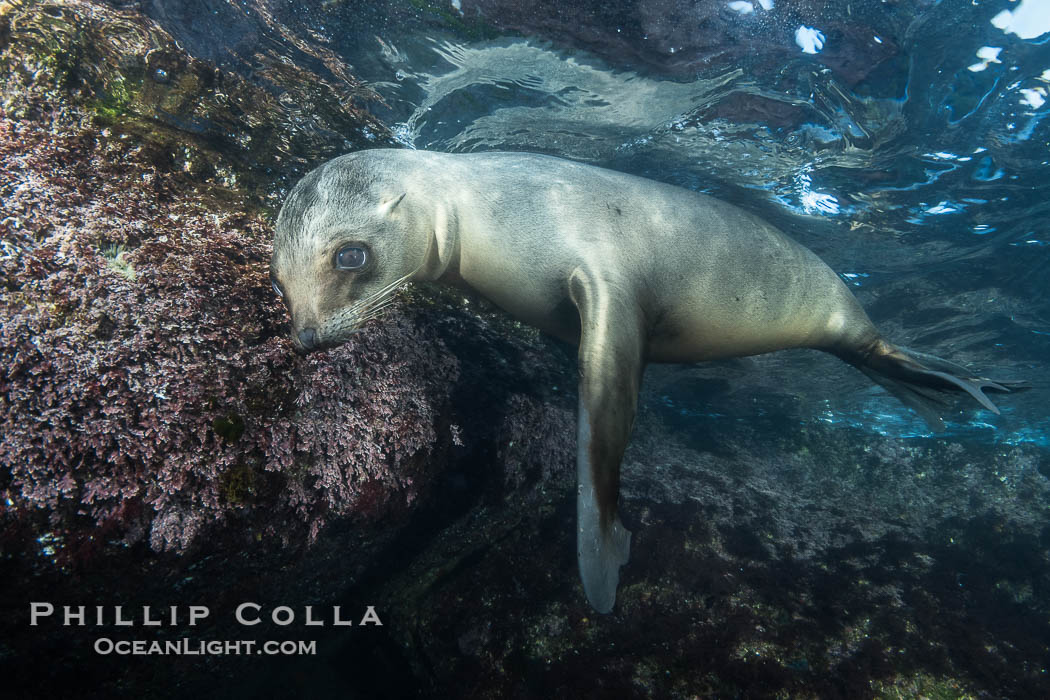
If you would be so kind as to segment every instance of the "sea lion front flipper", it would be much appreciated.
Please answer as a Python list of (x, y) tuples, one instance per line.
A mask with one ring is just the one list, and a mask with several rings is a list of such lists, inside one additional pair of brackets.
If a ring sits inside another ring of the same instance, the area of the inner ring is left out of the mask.
[(615, 299), (612, 289), (590, 273), (577, 268), (570, 278), (570, 295), (580, 314), (578, 446), (577, 463), (577, 539), (579, 571), (587, 598), (597, 612), (609, 613), (614, 605), (620, 568), (629, 558), (630, 534), (622, 525), (617, 514), (620, 464), (634, 420), (643, 364), (644, 333), (640, 310), (632, 300)]

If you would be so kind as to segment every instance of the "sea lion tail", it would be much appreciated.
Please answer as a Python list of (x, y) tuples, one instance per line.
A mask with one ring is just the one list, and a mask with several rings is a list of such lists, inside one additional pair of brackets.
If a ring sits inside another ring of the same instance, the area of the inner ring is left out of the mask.
[(979, 376), (962, 366), (934, 356), (902, 348), (880, 340), (875, 343), (874, 350), (863, 358), (846, 358), (870, 378), (919, 414), (934, 432), (945, 430), (941, 413), (951, 404), (951, 394), (966, 393), (983, 407), (996, 414), (1001, 413), (984, 392), (988, 390), (1006, 393), (1028, 387), (1026, 382), (1011, 380), (994, 380)]

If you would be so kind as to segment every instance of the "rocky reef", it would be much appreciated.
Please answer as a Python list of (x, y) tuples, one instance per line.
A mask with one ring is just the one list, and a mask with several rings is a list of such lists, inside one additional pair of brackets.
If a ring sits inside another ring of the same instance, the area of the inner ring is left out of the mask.
[[(588, 608), (576, 577), (574, 536), (575, 368), (573, 352), (454, 292), (409, 290), (395, 309), (343, 347), (303, 358), (287, 342), (285, 312), (266, 280), (273, 207), (297, 175), (331, 155), (394, 140), (367, 109), (370, 93), (310, 27), (327, 12), (338, 18), (354, 3), (328, 3), (298, 17), (287, 3), (0, 2), (0, 319), (0, 598), (0, 663), (5, 697), (261, 697), (713, 697), (1046, 697), (1050, 601), (1049, 454), (1034, 445), (998, 445), (968, 437), (896, 439), (816, 419), (769, 365), (650, 369), (623, 475), (623, 520), (635, 534), (615, 613), (599, 617)], [(29, 626), (29, 601), (135, 610), (206, 604), (214, 614), (200, 627)], [(95, 653), (99, 637), (158, 640), (314, 639), (317, 655), (132, 657)], [(231, 611), (246, 600), (265, 607), (376, 609), (383, 627), (238, 626)], [(515, 7), (464, 0), (459, 11), (443, 3), (401, 4), (395, 13), (456, 27), (480, 13), (476, 31), (515, 27)], [(219, 13), (242, 37), (224, 48), (209, 42), (207, 27), (174, 36), (188, 11)], [(849, 372), (828, 360), (798, 360), (794, 371)], [(609, 34), (619, 20), (578, 4)], [(675, 3), (641, 3), (652, 15)]]
[[(821, 3), (809, 1), (778, 3), (776, 16), (768, 12), (775, 3), (749, 2), (729, 3), (712, 0), (635, 0), (617, 3), (605, 3), (594, 0), (566, 3), (544, 0), (527, 6), (507, 0), (463, 0), (460, 4), (462, 21), (483, 21), (502, 31), (517, 31), (527, 35), (541, 36), (575, 48), (584, 48), (615, 64), (636, 69), (639, 65), (664, 74), (689, 76), (701, 69), (723, 69), (747, 64), (751, 69), (777, 71), (798, 52), (792, 36), (799, 25), (825, 14)], [(891, 13), (874, 9), (860, 9), (822, 27), (830, 41), (821, 59), (845, 85), (859, 83), (898, 54), (893, 36), (872, 42), (866, 12)], [(755, 41), (762, 41), (764, 51), (754, 51)]]
[[(238, 527), (242, 537), (276, 536), (286, 544), (296, 539), (294, 522), (304, 525), (312, 540), (330, 513), (377, 518), (412, 501), (427, 478), (421, 466), (438, 440), (434, 431), (457, 373), (457, 361), (437, 342), (427, 342), (408, 320), (396, 316), (355, 344), (324, 357), (300, 360), (283, 337), (284, 311), (267, 286), (270, 228), (249, 204), (249, 194), (220, 186), (189, 163), (158, 155), (171, 128), (141, 139), (134, 134), (157, 109), (158, 98), (127, 89), (121, 111), (91, 112), (47, 101), (57, 87), (79, 93), (89, 107), (109, 102), (114, 76), (76, 76), (46, 63), (17, 65), (11, 47), (24, 50), (30, 33), (43, 45), (39, 32), (55, 6), (45, 4), (7, 14), (12, 31), (6, 63), (12, 73), (32, 77), (20, 95), (8, 93), (0, 125), (4, 217), (2, 269), (4, 321), (0, 344), (5, 371), (0, 390), (3, 419), (0, 455), (9, 497), (7, 515), (36, 522), (33, 532), (60, 565), (87, 555), (89, 550), (117, 542), (129, 547), (146, 540), (154, 550), (185, 552), (232, 519), (248, 521), (265, 511), (262, 528)], [(75, 26), (77, 41), (65, 51), (74, 55), (89, 47), (103, 54), (101, 31), (131, 23), (127, 17), (88, 5), (64, 4), (60, 26), (47, 41), (74, 40), (62, 30)], [(153, 45), (121, 44), (122, 76), (140, 57), (173, 48), (158, 39)], [(197, 157), (215, 166), (210, 149)]]

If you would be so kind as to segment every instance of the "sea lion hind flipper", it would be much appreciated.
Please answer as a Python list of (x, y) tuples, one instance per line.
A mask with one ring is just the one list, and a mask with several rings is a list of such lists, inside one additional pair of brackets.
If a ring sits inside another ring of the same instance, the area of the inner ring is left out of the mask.
[(628, 561), (631, 533), (624, 528), (618, 516), (619, 478), (620, 464), (634, 420), (643, 363), (642, 352), (644, 341), (640, 314), (634, 305), (610, 298), (611, 291), (598, 279), (577, 269), (570, 279), (570, 295), (579, 312), (581, 323), (577, 466), (577, 543), (579, 571), (587, 599), (595, 610), (602, 613), (610, 613), (615, 602), (620, 567)]
[(988, 390), (1003, 392), (1017, 391), (1027, 388), (1027, 382), (1012, 380), (993, 380), (975, 375), (963, 366), (935, 356), (881, 343), (878, 349), (862, 364), (857, 365), (860, 370), (919, 414), (933, 431), (938, 432), (945, 428), (940, 413), (949, 403), (947, 396), (952, 393), (966, 393), (983, 407), (998, 415), (1000, 411), (984, 392)]

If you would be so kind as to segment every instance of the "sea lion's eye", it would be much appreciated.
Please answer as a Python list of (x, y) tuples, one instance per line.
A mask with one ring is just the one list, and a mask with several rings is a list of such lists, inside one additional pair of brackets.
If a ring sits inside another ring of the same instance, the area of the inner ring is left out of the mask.
[(354, 270), (362, 268), (366, 264), (368, 256), (367, 252), (364, 248), (357, 246), (345, 246), (338, 250), (335, 256), (335, 268), (343, 270)]
[(272, 287), (277, 296), (283, 298), (284, 296), (284, 292), (281, 286), (275, 278), (271, 278)]

